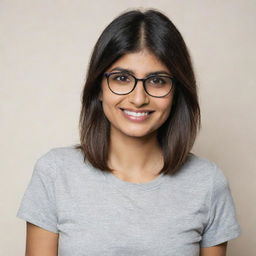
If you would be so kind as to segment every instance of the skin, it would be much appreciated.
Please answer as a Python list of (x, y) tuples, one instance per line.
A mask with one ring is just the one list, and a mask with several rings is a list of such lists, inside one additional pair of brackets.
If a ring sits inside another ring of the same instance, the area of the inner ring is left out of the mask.
[(211, 247), (205, 248), (201, 248), (200, 251), (200, 256), (226, 256), (227, 242)]
[[(155, 178), (162, 167), (163, 163), (162, 153), (157, 141), (157, 130), (165, 121), (168, 117), (171, 110), (173, 99), (173, 92), (163, 98), (155, 98), (147, 95), (142, 86), (142, 82), (139, 81), (134, 91), (127, 95), (115, 95), (108, 88), (106, 79), (103, 79), (101, 86), (101, 93), (98, 97), (102, 102), (104, 112), (111, 124), (110, 136), (109, 165), (114, 171), (113, 174), (122, 179), (129, 182), (140, 183), (145, 183)], [(144, 49), (140, 52), (127, 54), (115, 62), (106, 72), (110, 72), (113, 68), (120, 67), (131, 70), (137, 78), (144, 78), (148, 72), (165, 71), (171, 74), (167, 67), (158, 60), (154, 55)], [(45, 230), (32, 224), (28, 223), (27, 225), (26, 256), (57, 256), (59, 235)], [(125, 119), (120, 108), (126, 108), (134, 110), (140, 110), (149, 109), (154, 111), (146, 121), (138, 123)], [(200, 249), (200, 256), (226, 256), (226, 251), (227, 243), (223, 243), (212, 247)]]
[[(109, 90), (107, 83), (107, 79), (103, 79), (102, 84), (102, 90), (100, 98), (104, 112), (111, 124), (110, 137), (109, 166), (115, 170), (115, 174), (121, 179), (132, 182), (144, 182), (154, 178), (162, 167), (163, 163), (162, 155), (160, 147), (157, 141), (157, 130), (166, 120), (170, 114), (173, 98), (173, 92), (162, 98), (157, 98), (150, 96), (145, 92), (141, 80), (137, 85), (135, 89), (128, 95), (116, 95)], [(106, 72), (110, 72), (119, 67), (131, 70), (137, 78), (144, 78), (149, 72), (164, 71), (171, 75), (167, 67), (160, 62), (155, 56), (147, 51), (140, 51), (142, 52), (131, 53), (124, 56), (115, 62)], [(124, 116), (120, 108), (129, 109), (136, 111), (145, 109), (154, 111), (146, 121), (138, 123), (128, 120)]]
[(28, 222), (27, 223), (27, 230), (26, 247), (26, 251), (25, 256), (46, 256), (44, 255), (51, 256), (57, 256), (58, 254), (58, 241), (59, 235), (55, 233), (51, 232), (50, 232), (39, 227)]

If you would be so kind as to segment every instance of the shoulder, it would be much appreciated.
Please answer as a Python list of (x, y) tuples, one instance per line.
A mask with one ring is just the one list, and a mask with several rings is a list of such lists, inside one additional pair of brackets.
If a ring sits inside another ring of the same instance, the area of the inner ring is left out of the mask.
[(186, 161), (181, 167), (177, 174), (180, 178), (184, 180), (184, 179), (189, 181), (190, 184), (192, 180), (195, 184), (208, 187), (224, 186), (227, 186), (228, 182), (226, 177), (224, 173), (218, 164), (206, 158), (198, 156), (192, 153), (190, 153)]
[(50, 149), (46, 152), (41, 155), (37, 161), (40, 162), (50, 163), (54, 163), (62, 161), (71, 161), (76, 159), (81, 158), (81, 153), (79, 149), (76, 149), (74, 145), (70, 145), (72, 146), (56, 147)]
[(36, 161), (34, 166), (35, 172), (39, 172), (45, 175), (48, 175), (54, 178), (57, 174), (58, 170), (62, 169), (63, 167), (72, 166), (76, 165), (80, 163), (81, 164), (83, 160), (82, 153), (72, 145), (73, 146), (55, 147), (50, 149), (46, 152), (41, 155)]

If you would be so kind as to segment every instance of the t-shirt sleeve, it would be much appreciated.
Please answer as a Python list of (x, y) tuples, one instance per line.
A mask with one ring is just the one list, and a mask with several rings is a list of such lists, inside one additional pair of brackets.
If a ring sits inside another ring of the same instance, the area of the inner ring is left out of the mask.
[(220, 168), (215, 165), (215, 171), (216, 171), (211, 192), (209, 212), (208, 221), (204, 229), (201, 242), (201, 247), (209, 247), (226, 242), (239, 236), (241, 232), (240, 226), (237, 220), (235, 207), (228, 182), (226, 178)]
[(33, 173), (29, 183), (24, 194), (19, 208), (16, 216), (31, 223), (51, 232), (58, 233), (57, 224), (57, 217), (55, 195), (55, 189), (54, 185), (55, 183), (56, 169), (54, 168), (53, 159), (52, 155), (50, 151), (37, 160), (34, 166)]

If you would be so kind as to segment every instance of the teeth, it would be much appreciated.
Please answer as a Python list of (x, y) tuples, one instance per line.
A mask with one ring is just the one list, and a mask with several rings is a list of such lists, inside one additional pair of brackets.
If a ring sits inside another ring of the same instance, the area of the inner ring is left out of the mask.
[(138, 113), (126, 110), (123, 111), (129, 115), (137, 117), (142, 116), (148, 115), (150, 113), (148, 112), (142, 112)]

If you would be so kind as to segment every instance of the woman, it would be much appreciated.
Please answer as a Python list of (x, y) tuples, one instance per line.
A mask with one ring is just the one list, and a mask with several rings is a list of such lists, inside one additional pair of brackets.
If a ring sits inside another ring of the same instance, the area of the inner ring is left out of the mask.
[(139, 255), (220, 256), (225, 255), (228, 240), (236, 238), (240, 232), (239, 224), (236, 219), (233, 201), (226, 178), (216, 164), (190, 153), (200, 125), (200, 111), (198, 103), (196, 84), (188, 51), (181, 35), (172, 22), (163, 14), (154, 10), (141, 11), (135, 10), (124, 13), (111, 22), (103, 32), (94, 48), (83, 93), (80, 120), (80, 145), (53, 149), (46, 153), (36, 162), (32, 178), (24, 196), (17, 216), (27, 221), (27, 236), (26, 255), (72, 256), (89, 255)]

